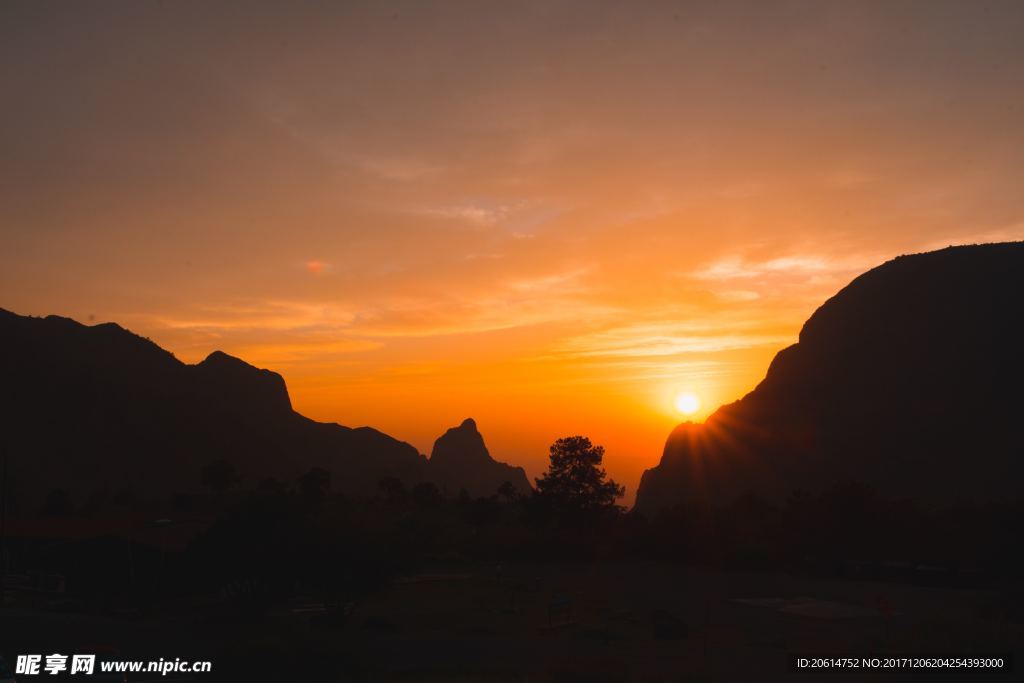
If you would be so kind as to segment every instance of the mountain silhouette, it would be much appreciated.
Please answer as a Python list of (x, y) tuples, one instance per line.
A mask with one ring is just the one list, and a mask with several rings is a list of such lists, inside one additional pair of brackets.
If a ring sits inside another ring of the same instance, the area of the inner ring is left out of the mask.
[(394, 476), (409, 484), (430, 480), (428, 461), (414, 447), (368, 427), (352, 428), (310, 420), (293, 411), (283, 377), (273, 372), (259, 369), (218, 350), (196, 365), (185, 364), (157, 345), (112, 323), (87, 326), (63, 317), (25, 317), (0, 309), (0, 370), (4, 379), (0, 410), (3, 417), (2, 433), (10, 456), (11, 489), (16, 502), (29, 506), (47, 491), (60, 488), (80, 492), (129, 490), (147, 494), (194, 491), (200, 486), (200, 470), (212, 461), (228, 460), (249, 485), (269, 477), (291, 482), (314, 466), (332, 471), (332, 489), (354, 495), (372, 495), (383, 476)]
[(660, 464), (643, 474), (635, 508), (646, 513), (690, 501), (727, 501), (750, 490), (766, 496), (784, 496), (797, 489), (814, 490), (842, 481), (857, 480), (886, 495), (932, 503), (1011, 499), (1024, 494), (1024, 440), (1020, 424), (1024, 386), (1024, 242), (944, 248), (939, 251), (899, 257), (861, 275), (825, 303), (805, 322), (797, 343), (776, 354), (763, 381), (747, 396), (714, 412), (704, 424), (680, 424), (668, 438)]
[(472, 496), (487, 496), (492, 495), (507, 481), (522, 495), (532, 491), (524, 469), (495, 461), (491, 457), (473, 419), (469, 417), (457, 427), (449, 429), (435, 441), (430, 459), (431, 474), (439, 484), (454, 493), (464, 488)]

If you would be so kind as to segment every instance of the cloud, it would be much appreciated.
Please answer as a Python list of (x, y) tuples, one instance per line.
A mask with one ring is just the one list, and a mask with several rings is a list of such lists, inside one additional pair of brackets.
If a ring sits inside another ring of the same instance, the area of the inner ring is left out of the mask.
[(177, 315), (157, 315), (156, 322), (162, 327), (178, 330), (193, 330), (211, 332), (239, 332), (264, 330), (283, 331), (321, 328), (341, 328), (355, 320), (356, 316), (352, 309), (335, 304), (307, 301), (270, 300), (229, 303), (219, 306), (199, 306), (190, 311)]
[[(592, 290), (586, 281), (593, 268), (580, 265), (571, 265), (534, 274), (504, 276), (485, 284), (464, 283), (460, 286), (447, 285), (441, 291), (418, 294), (403, 291), (363, 298), (358, 304), (304, 300), (236, 301), (217, 306), (198, 306), (179, 313), (154, 316), (154, 321), (160, 328), (221, 338), (231, 335), (241, 339), (272, 332), (286, 339), (289, 334), (316, 334), (333, 342), (336, 338), (377, 340), (402, 337), (413, 338), (486, 332), (531, 326), (565, 320), (567, 310), (577, 317), (595, 319), (610, 315), (613, 308), (588, 300)], [(344, 348), (363, 349), (352, 345)]]
[(782, 334), (756, 330), (756, 323), (739, 324), (719, 322), (677, 323), (631, 325), (621, 326), (575, 337), (566, 341), (559, 349), (563, 354), (572, 357), (606, 356), (627, 357), (663, 357), (697, 353), (706, 354), (769, 345), (782, 345), (792, 341), (792, 334)]
[(422, 159), (380, 156), (357, 156), (351, 160), (358, 167), (383, 179), (400, 182), (410, 182), (440, 175), (448, 169), (445, 165), (431, 162)]
[(573, 266), (544, 273), (527, 276), (507, 276), (487, 286), (468, 287), (463, 291), (455, 289), (438, 296), (401, 296), (391, 297), (377, 306), (360, 312), (358, 324), (352, 327), (357, 333), (373, 337), (421, 337), (478, 333), (512, 329), (565, 321), (569, 317), (576, 319), (601, 319), (619, 313), (618, 309), (594, 300), (593, 291), (587, 280), (593, 268), (582, 266)]
[(870, 173), (852, 168), (834, 170), (824, 176), (824, 183), (827, 187), (831, 187), (841, 189), (850, 189), (860, 187), (875, 182), (876, 178)]
[(319, 260), (310, 260), (305, 263), (305, 267), (308, 272), (313, 275), (318, 275), (329, 269), (329, 265)]
[(855, 253), (839, 256), (821, 252), (809, 251), (804, 253), (793, 252), (757, 259), (742, 255), (731, 255), (689, 271), (677, 273), (679, 277), (708, 287), (723, 303), (742, 305), (756, 301), (788, 299), (791, 304), (826, 297), (845, 284), (856, 275), (883, 262), (892, 256), (863, 253)]
[(319, 364), (330, 358), (372, 351), (380, 348), (384, 345), (378, 341), (356, 338), (333, 338), (333, 335), (324, 335), (329, 338), (301, 338), (289, 341), (268, 341), (264, 343), (242, 342), (234, 349), (244, 358), (258, 358), (260, 363), (272, 367), (293, 366), (297, 364)]
[(488, 227), (503, 223), (515, 214), (522, 212), (529, 207), (530, 203), (525, 200), (504, 201), (483, 199), (477, 199), (446, 205), (423, 208), (417, 211), (422, 215), (463, 222), (482, 227)]
[(834, 272), (835, 264), (824, 258), (811, 256), (784, 256), (758, 262), (749, 261), (739, 257), (728, 257), (690, 274), (693, 278), (703, 280), (724, 281), (740, 279), (753, 279), (782, 274), (786, 275), (829, 272)]
[(747, 290), (726, 290), (715, 293), (724, 301), (729, 302), (745, 302), (754, 301), (762, 297), (758, 292)]
[(577, 267), (564, 271), (530, 277), (512, 279), (507, 283), (507, 287), (514, 292), (548, 294), (580, 294), (589, 290), (584, 283), (585, 277), (593, 271), (593, 267)]

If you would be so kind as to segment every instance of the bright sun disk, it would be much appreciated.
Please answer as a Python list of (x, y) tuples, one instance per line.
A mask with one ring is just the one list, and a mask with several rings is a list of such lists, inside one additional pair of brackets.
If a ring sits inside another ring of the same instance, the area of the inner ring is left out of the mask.
[(693, 415), (700, 407), (700, 402), (698, 397), (694, 394), (690, 392), (685, 392), (678, 395), (675, 400), (675, 406), (678, 411), (685, 415)]

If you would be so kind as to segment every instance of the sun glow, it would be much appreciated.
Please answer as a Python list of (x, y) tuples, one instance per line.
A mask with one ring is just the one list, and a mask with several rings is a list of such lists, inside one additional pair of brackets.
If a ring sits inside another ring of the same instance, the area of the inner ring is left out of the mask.
[(693, 392), (683, 392), (676, 396), (674, 403), (676, 410), (683, 415), (692, 415), (698, 411), (701, 405), (698, 397)]

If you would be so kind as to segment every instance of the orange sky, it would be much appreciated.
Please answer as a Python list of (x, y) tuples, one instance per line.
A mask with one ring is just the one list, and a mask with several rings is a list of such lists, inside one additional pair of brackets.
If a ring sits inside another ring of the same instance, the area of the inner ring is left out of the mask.
[(494, 456), (541, 473), (550, 441), (579, 432), (608, 447), (607, 469), (634, 493), (641, 470), (656, 463), (667, 432), (680, 419), (671, 405), (679, 390), (697, 393), (706, 412), (750, 390), (814, 308), (860, 271), (898, 254), (956, 243), (1024, 238), (1024, 126), (1024, 7), (1019, 3), (820, 3), (386, 2), (368, 3), (4, 3), (0, 10), (0, 83), (6, 104), (0, 134), (0, 305), (20, 313), (119, 322), (192, 362), (218, 348), (285, 375), (296, 409), (317, 419), (375, 426), (428, 452), (434, 438), (469, 415), (476, 418)]

